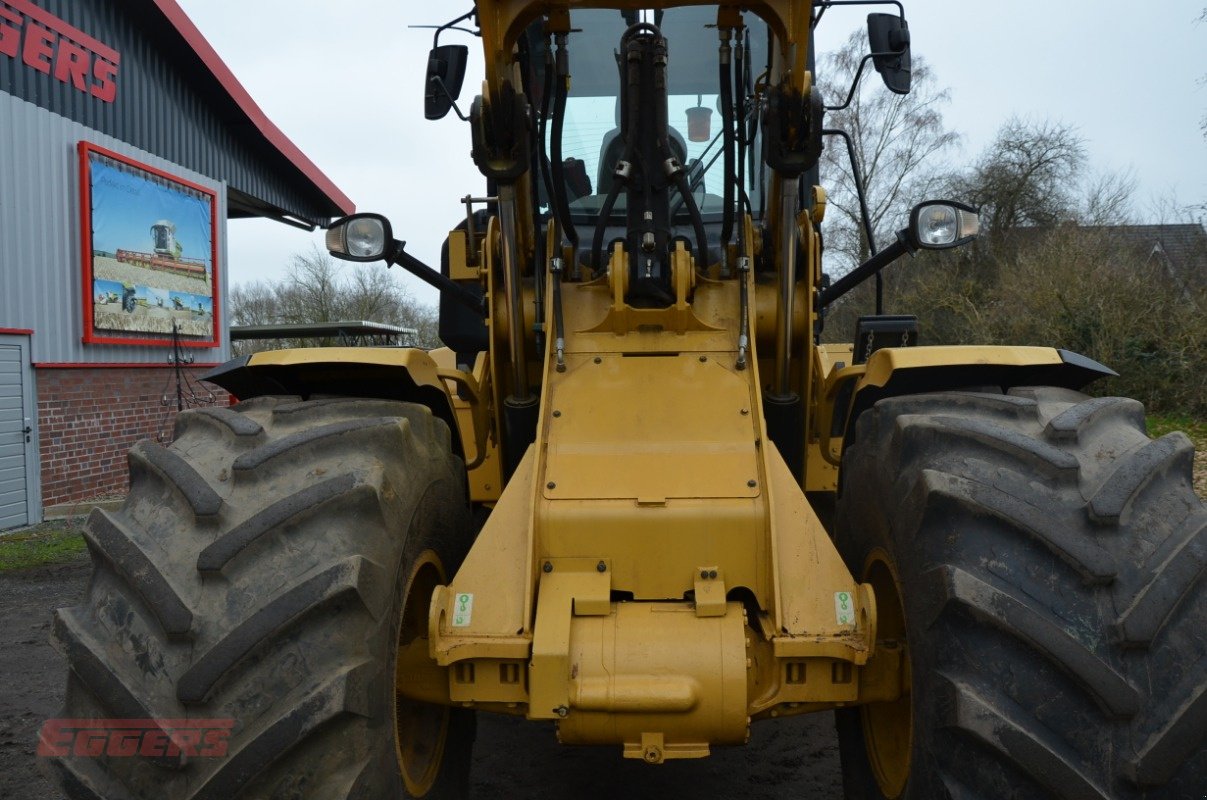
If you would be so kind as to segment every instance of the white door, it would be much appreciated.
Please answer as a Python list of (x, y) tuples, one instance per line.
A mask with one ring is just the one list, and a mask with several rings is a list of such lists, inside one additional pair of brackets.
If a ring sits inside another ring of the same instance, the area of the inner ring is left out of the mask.
[(27, 368), (22, 345), (11, 337), (0, 337), (0, 530), (26, 525), (41, 514), (31, 514), (29, 463), (30, 451), (33, 445), (33, 410), (25, 380)]

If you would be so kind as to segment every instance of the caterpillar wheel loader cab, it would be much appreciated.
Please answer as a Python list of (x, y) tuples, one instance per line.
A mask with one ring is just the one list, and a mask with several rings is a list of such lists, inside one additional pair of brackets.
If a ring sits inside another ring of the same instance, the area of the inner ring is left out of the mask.
[[(921, 201), (893, 244), (832, 285), (821, 271), (825, 200), (815, 167), (828, 133), (813, 79), (812, 27), (854, 3), (762, 0), (730, 4), (482, 0), (454, 25), (475, 24), (485, 51), (486, 79), (467, 116), (486, 194), (461, 198), (466, 218), (449, 234), (439, 271), (409, 255), (384, 217), (361, 213), (332, 224), (327, 247), (345, 259), (397, 263), (440, 288), (442, 350), (331, 348), (253, 354), (216, 369), (210, 378), (241, 399), (237, 406), (182, 412), (171, 447), (143, 442), (130, 453), (131, 494), (119, 512), (94, 511), (85, 532), (96, 570), (83, 603), (57, 612), (54, 633), (69, 663), (65, 717), (155, 719), (161, 745), (128, 759), (62, 754), (45, 761), (69, 797), (465, 797), (477, 712), (553, 721), (563, 744), (604, 745), (654, 765), (745, 742), (751, 727), (792, 715), (835, 710), (848, 798), (1188, 798), (1207, 786), (1203, 572), (1207, 512), (1190, 487), (1191, 443), (1179, 433), (1150, 441), (1138, 402), (1079, 393), (1109, 369), (1077, 354), (1041, 347), (919, 347), (911, 319), (872, 315), (844, 347), (816, 343), (822, 311), (854, 286), (914, 249), (959, 246), (976, 234), (976, 211), (953, 201)], [(909, 30), (900, 9), (869, 16), (870, 58), (891, 91), (909, 91)], [(467, 52), (438, 33), (428, 66), (426, 114), (436, 118), (455, 107)], [(232, 719), (226, 756), (190, 757), (172, 720)]]

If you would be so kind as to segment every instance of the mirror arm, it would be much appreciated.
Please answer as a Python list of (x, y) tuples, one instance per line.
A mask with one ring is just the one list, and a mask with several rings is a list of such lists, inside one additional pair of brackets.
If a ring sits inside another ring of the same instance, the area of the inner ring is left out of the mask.
[[(840, 136), (845, 142), (860, 208), (861, 219), (869, 250), (874, 259), (878, 251), (867, 205), (865, 188), (855, 155), (853, 144), (849, 135), (846, 131), (839, 129), (823, 129), (823, 135), (833, 135)], [(877, 270), (876, 275), (876, 315), (883, 314), (883, 282)]]
[(849, 107), (859, 86), (864, 68), (869, 61), (877, 57), (900, 55), (903, 51), (885, 51), (866, 54), (861, 61), (855, 76), (845, 100), (841, 105), (833, 106), (825, 106), (826, 111), (837, 111), (844, 110)]
[(485, 317), (484, 300), (451, 279), (405, 252), (405, 242), (394, 239), (384, 258), (388, 267), (396, 264), (430, 285), (473, 311), (479, 315)]
[(449, 91), (447, 87), (441, 79), (437, 77), (433, 77), (429, 82), (429, 91), (432, 84), (438, 85), (443, 94), (449, 99), (452, 109), (460, 120), (468, 122), (470, 117), (462, 113), (457, 104), (456, 99)]
[(857, 267), (820, 292), (817, 305), (822, 308), (828, 306), (873, 275), (879, 276), (880, 271), (902, 256), (914, 251), (909, 239), (910, 230), (906, 228), (898, 232), (895, 241), (883, 250), (875, 254)]
[(869, 53), (862, 58), (845, 100), (841, 105), (833, 106), (825, 106), (826, 111), (837, 111), (844, 110), (849, 107), (859, 86), (864, 69), (867, 63), (877, 55), (882, 55), (877, 53)]
[[(436, 27), (433, 40), (433, 49), (439, 46), (439, 40), (441, 33), (449, 29), (465, 30), (456, 27), (459, 23), (472, 18), (476, 16), (477, 11), (476, 6), (468, 12), (442, 25)], [(480, 32), (466, 31), (474, 35), (481, 36)]]
[(831, 7), (842, 6), (890, 5), (896, 6), (898, 10), (898, 16), (903, 20), (905, 19), (903, 3), (899, 0), (819, 0), (814, 3), (814, 8), (822, 12)]

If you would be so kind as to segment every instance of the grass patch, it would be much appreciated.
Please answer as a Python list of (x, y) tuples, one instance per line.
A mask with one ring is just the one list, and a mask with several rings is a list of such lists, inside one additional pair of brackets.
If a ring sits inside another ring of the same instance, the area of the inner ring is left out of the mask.
[(1149, 414), (1147, 420), (1149, 435), (1156, 438), (1173, 431), (1183, 431), (1196, 443), (1196, 450), (1202, 450), (1207, 442), (1207, 422), (1194, 419), (1188, 415), (1176, 413), (1172, 414)]
[(1147, 419), (1147, 423), (1149, 435), (1155, 438), (1174, 431), (1183, 431), (1193, 442), (1195, 449), (1193, 476), (1194, 487), (1200, 497), (1207, 501), (1207, 421), (1199, 420), (1185, 414), (1173, 413), (1171, 414), (1150, 414)]
[(79, 559), (86, 550), (86, 545), (80, 532), (79, 525), (68, 520), (57, 520), (40, 524), (20, 532), (0, 537), (0, 573)]

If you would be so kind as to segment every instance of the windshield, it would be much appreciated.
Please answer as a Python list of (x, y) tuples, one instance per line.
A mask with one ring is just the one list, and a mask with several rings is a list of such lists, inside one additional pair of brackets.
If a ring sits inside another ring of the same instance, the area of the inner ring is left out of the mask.
[[(716, 28), (717, 6), (695, 6), (655, 12), (625, 12), (614, 10), (575, 9), (571, 13), (571, 25), (577, 31), (569, 37), (571, 79), (564, 120), (562, 148), (571, 213), (578, 222), (595, 219), (607, 193), (619, 146), (619, 70), (616, 56), (622, 34), (631, 23), (644, 20), (658, 25), (668, 43), (668, 134), (672, 151), (683, 160), (689, 174), (694, 196), (706, 221), (720, 220), (724, 184), (719, 97), (719, 40)], [(757, 16), (744, 14), (749, 31), (749, 71), (754, 77), (765, 71), (767, 58), (767, 27)], [(757, 217), (759, 213), (758, 180), (747, 164), (745, 188)], [(624, 193), (619, 195), (611, 218), (624, 219)], [(678, 198), (671, 200), (678, 218), (687, 214)], [(546, 152), (551, 152), (551, 124), (546, 131)], [(544, 49), (544, 43), (533, 42), (533, 50)]]

